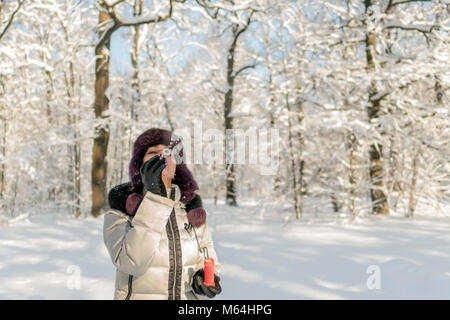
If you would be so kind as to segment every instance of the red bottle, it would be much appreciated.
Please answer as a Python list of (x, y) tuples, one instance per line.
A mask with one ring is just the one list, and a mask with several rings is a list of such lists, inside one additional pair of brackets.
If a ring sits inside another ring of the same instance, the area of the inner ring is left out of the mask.
[(214, 277), (214, 259), (212, 258), (205, 258), (204, 261), (204, 284), (207, 286), (215, 286)]

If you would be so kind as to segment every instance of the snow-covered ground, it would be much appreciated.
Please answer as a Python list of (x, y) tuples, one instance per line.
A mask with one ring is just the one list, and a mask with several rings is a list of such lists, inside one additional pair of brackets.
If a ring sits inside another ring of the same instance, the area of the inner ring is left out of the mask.
[[(247, 201), (234, 210), (221, 205), (216, 208), (209, 201), (204, 200), (217, 252), (223, 265), (222, 280), (223, 293), (220, 299), (450, 299), (450, 217), (417, 216), (411, 219), (396, 217), (369, 217), (350, 224), (341, 220), (306, 217), (300, 220), (285, 220), (281, 214), (261, 210), (256, 202)], [(86, 218), (75, 220), (60, 214), (45, 213), (19, 217), (15, 220), (0, 220), (0, 299), (111, 299), (113, 295), (115, 270), (104, 247), (102, 235), (103, 219)]]

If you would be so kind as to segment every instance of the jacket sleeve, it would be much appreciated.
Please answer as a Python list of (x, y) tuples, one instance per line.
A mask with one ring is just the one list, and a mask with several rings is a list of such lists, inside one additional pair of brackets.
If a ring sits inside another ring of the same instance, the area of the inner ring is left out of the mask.
[(153, 200), (145, 196), (136, 212), (135, 217), (131, 220), (124, 214), (122, 215), (111, 211), (105, 214), (103, 231), (104, 241), (113, 263), (119, 270), (130, 275), (139, 276), (144, 274), (148, 269), (152, 261), (155, 254), (159, 249), (159, 244), (166, 225), (173, 208), (166, 203), (161, 203)]
[[(205, 223), (201, 237), (200, 244), (201, 248), (206, 247), (208, 251), (209, 257), (214, 259), (214, 272), (216, 275), (220, 275), (221, 270), (222, 266), (219, 260), (218, 259), (216, 252), (214, 248), (214, 244), (212, 238), (211, 233), (208, 226), (208, 222), (206, 220)], [(203, 257), (199, 262), (194, 269), (193, 274), (194, 274), (199, 270), (204, 268), (204, 266)], [(193, 279), (191, 276), (189, 284), (192, 286)]]

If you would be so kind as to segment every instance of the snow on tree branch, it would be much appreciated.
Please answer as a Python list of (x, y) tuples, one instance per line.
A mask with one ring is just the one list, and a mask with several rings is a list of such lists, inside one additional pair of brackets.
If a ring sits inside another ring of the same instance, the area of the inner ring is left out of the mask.
[(384, 29), (394, 29), (411, 30), (415, 30), (424, 33), (431, 33), (433, 29), (437, 29), (441, 26), (435, 24), (429, 25), (422, 25), (412, 24), (406, 25), (399, 21), (393, 20), (384, 25)]
[(182, 3), (186, 0), (169, 0), (169, 9), (167, 14), (163, 16), (158, 15), (151, 17), (146, 17), (138, 16), (131, 18), (123, 18), (118, 16), (114, 8), (119, 4), (123, 2), (123, 0), (119, 0), (117, 1), (100, 1), (97, 5), (101, 8), (110, 16), (112, 24), (105, 30), (100, 38), (98, 43), (96, 47), (96, 53), (100, 49), (116, 30), (122, 27), (138, 26), (138, 25), (154, 23), (161, 22), (168, 20), (172, 16), (173, 10), (173, 2), (177, 2)]
[(18, 0), (18, 3), (16, 8), (12, 13), (8, 21), (3, 29), (0, 34), (0, 41), (4, 35), (11, 25), (14, 19), (14, 18), (19, 11), (21, 7), (25, 1), (26, 0)]

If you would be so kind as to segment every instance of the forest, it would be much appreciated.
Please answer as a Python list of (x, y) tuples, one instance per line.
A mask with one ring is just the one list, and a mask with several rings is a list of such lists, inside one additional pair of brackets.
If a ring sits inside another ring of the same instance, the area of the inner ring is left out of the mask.
[[(0, 6), (0, 204), (1, 215), (14, 217), (28, 210), (44, 211), (51, 210), (63, 211), (74, 217), (100, 215), (107, 206), (107, 192), (114, 186), (129, 180), (128, 166), (133, 142), (140, 133), (151, 127), (181, 130), (191, 136), (188, 165), (197, 178), (202, 196), (237, 207), (241, 199), (256, 198), (260, 207), (278, 203), (289, 204), (294, 218), (299, 219), (305, 215), (329, 214), (351, 218), (378, 214), (410, 216), (421, 210), (437, 215), (448, 214), (450, 158), (449, 103), (450, 62), (449, 52), (450, 2), (442, 0), (338, 0), (326, 1), (298, 0), (177, 0), (159, 1), (129, 0), (69, 1), (47, 0), (2, 0)], [(225, 137), (233, 139), (233, 135), (246, 144), (241, 152), (231, 147), (214, 157), (207, 156), (205, 148), (196, 147), (216, 137), (213, 148), (225, 146)], [(271, 162), (276, 169), (262, 175), (261, 167), (267, 166), (260, 155), (253, 162), (249, 155), (261, 149), (265, 137), (269, 147), (277, 152)], [(246, 157), (239, 164), (235, 160), (238, 155)]]

